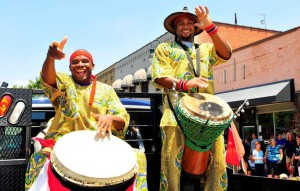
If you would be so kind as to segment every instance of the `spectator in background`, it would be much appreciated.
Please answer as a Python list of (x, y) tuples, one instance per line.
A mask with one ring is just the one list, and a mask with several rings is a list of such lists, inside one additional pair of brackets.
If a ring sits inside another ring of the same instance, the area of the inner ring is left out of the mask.
[(298, 175), (300, 178), (300, 137), (298, 137), (296, 138), (297, 144), (295, 151), (295, 156), (294, 165), (297, 173), (295, 174)]
[(256, 175), (255, 166), (255, 160), (254, 160), (252, 155), (249, 155), (249, 160), (247, 162), (248, 166), (247, 171), (247, 175)]
[(130, 120), (128, 128), (126, 133), (125, 138), (131, 140), (130, 142), (129, 140), (129, 144), (134, 148), (140, 149), (141, 151), (145, 152), (145, 149), (141, 134), (138, 126), (135, 120)]
[(255, 143), (259, 141), (257, 138), (257, 135), (254, 133), (252, 133), (252, 137), (251, 146), (251, 152), (254, 150), (256, 146), (255, 147)]
[(278, 146), (279, 144), (284, 151), (285, 147), (286, 139), (283, 139), (282, 137), (282, 133), (278, 133), (277, 136), (277, 140), (276, 141)]
[(267, 161), (267, 173), (269, 178), (272, 178), (274, 175), (274, 178), (278, 178), (279, 176), (279, 171), (278, 164), (280, 164), (283, 158), (283, 153), (282, 149), (280, 145), (277, 145), (276, 140), (273, 138), (270, 139), (270, 144), (267, 146), (265, 155), (264, 159), (266, 163)]
[(293, 134), (290, 132), (288, 132), (287, 135), (287, 139), (285, 145), (285, 153), (286, 165), (286, 169), (287, 169), (290, 176), (291, 178), (294, 174), (294, 170), (295, 170), (294, 164), (294, 160), (297, 144), (297, 143), (293, 137)]
[(262, 150), (261, 149), (261, 144), (259, 141), (255, 143), (255, 148), (252, 153), (252, 160), (255, 160), (255, 167), (256, 175), (259, 176), (263, 176), (265, 175), (264, 168), (264, 155)]
[(244, 157), (245, 161), (247, 161), (250, 154), (250, 143), (248, 138), (245, 138), (243, 142), (244, 150), (245, 148), (245, 153)]
[(282, 139), (287, 139), (287, 136), (285, 131), (283, 131), (282, 134)]
[[(282, 138), (282, 134), (280, 131), (277, 135), (277, 139), (276, 140), (278, 146), (279, 144), (282, 149), (283, 153), (285, 153), (285, 147), (286, 139), (284, 139)], [(286, 173), (286, 174), (288, 173), (286, 168), (285, 161), (285, 157), (284, 155), (283, 160), (284, 160), (282, 164), (281, 162), (278, 166), (279, 172), (279, 174)]]

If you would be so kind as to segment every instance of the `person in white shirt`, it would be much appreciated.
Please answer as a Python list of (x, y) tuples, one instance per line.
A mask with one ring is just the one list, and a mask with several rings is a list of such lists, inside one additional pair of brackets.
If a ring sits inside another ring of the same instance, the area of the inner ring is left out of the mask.
[(264, 167), (264, 154), (262, 150), (261, 149), (261, 144), (258, 140), (258, 142), (255, 142), (255, 148), (252, 153), (252, 159), (256, 160), (255, 161), (255, 167), (256, 175), (259, 176), (265, 176)]

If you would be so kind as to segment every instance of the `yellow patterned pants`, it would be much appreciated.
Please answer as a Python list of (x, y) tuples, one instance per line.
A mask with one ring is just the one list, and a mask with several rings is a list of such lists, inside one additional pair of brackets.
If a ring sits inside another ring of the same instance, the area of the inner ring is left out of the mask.
[[(162, 135), (162, 140), (161, 163), (161, 172), (160, 191), (180, 191), (180, 184), (181, 162), (185, 139), (180, 127), (169, 126), (161, 127)], [(207, 170), (205, 174), (205, 180), (206, 178), (204, 189), (206, 191), (223, 191), (227, 189), (227, 179), (225, 157), (225, 151), (223, 135), (222, 135), (217, 138), (211, 149), (210, 161)]]

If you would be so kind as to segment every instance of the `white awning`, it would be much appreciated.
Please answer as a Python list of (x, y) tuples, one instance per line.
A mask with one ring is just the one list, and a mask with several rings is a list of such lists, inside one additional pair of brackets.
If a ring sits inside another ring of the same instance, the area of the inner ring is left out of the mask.
[(121, 87), (124, 88), (128, 87), (132, 87), (135, 85), (132, 83), (133, 77), (133, 76), (134, 75), (130, 74), (126, 76), (125, 76), (122, 81)]
[(150, 80), (152, 79), (152, 66), (151, 64), (147, 71), (147, 79)]
[(294, 85), (293, 80), (284, 80), (286, 81), (282, 81), (274, 83), (259, 85), (260, 86), (249, 87), (241, 89), (226, 92), (216, 93), (215, 95), (226, 101), (231, 107), (237, 107), (241, 104), (242, 104), (245, 99), (248, 99), (250, 106), (260, 105), (273, 103), (280, 102), (285, 102), (292, 101), (292, 96), (294, 92)]
[(132, 82), (133, 84), (141, 82), (143, 82), (147, 81), (147, 77), (146, 76), (147, 74), (145, 69), (141, 69), (137, 70), (134, 74)]
[(122, 79), (117, 79), (119, 80), (114, 81), (112, 85), (112, 87), (116, 90), (122, 90), (121, 85), (122, 83)]

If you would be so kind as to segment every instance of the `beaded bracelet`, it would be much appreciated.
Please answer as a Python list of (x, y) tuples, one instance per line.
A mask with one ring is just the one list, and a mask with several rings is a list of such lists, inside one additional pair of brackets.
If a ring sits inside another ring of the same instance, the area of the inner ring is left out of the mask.
[(186, 87), (188, 80), (181, 80), (178, 82), (177, 83), (174, 79), (173, 81), (173, 85), (172, 89), (174, 90), (181, 91), (188, 91), (187, 87)]
[(184, 80), (180, 80), (176, 85), (176, 89), (179, 91), (181, 91), (182, 90), (181, 85), (181, 84), (183, 81)]

